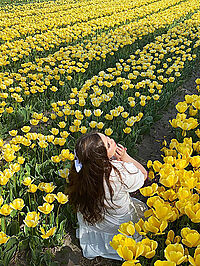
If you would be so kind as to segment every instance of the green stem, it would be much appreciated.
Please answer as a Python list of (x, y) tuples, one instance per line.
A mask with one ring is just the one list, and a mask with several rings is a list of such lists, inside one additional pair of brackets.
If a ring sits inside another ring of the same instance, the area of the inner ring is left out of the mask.
[(59, 204), (57, 212), (57, 216), (56, 221), (57, 229), (58, 227), (58, 217), (59, 211), (61, 204)]
[(43, 163), (44, 151), (44, 147), (42, 150), (42, 165)]
[(31, 208), (31, 204), (30, 193), (28, 193), (29, 202), (30, 210)]

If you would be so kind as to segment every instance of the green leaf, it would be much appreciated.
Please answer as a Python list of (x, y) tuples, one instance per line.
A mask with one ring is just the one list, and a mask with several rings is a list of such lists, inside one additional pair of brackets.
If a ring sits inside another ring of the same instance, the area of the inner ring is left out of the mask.
[(16, 220), (12, 221), (8, 226), (7, 229), (7, 233), (9, 236), (16, 235), (19, 233), (20, 229), (18, 221), (14, 221)]
[(16, 237), (10, 237), (6, 244), (5, 245), (4, 253), (5, 253), (10, 249), (18, 242)]
[(17, 248), (17, 245), (15, 245), (15, 246), (5, 253), (3, 261), (4, 261), (4, 266), (10, 265), (9, 264), (11, 260), (14, 255), (15, 252)]
[(25, 166), (26, 171), (30, 174), (30, 165), (29, 167), (28, 163), (26, 163)]
[(60, 224), (59, 228), (59, 232), (63, 234), (64, 230), (65, 222), (66, 224), (67, 219), (63, 220)]
[(41, 245), (41, 239), (37, 236), (33, 236), (32, 239), (33, 242), (34, 240), (34, 244), (39, 245)]
[(2, 217), (1, 220), (1, 231), (5, 232), (6, 231), (5, 222), (5, 217)]
[(24, 231), (26, 236), (28, 236), (30, 232), (29, 228), (27, 227), (29, 226), (24, 225)]
[(19, 242), (19, 247), (20, 251), (26, 250), (28, 246), (29, 240), (29, 238), (27, 238)]

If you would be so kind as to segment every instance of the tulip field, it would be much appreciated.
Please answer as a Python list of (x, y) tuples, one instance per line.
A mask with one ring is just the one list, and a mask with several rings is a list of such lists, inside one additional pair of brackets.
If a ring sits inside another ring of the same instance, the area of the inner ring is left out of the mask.
[[(0, 191), (0, 266), (16, 265), (19, 257), (26, 253), (26, 265), (56, 265), (51, 249), (64, 243), (68, 226), (77, 227), (76, 216), (68, 201), (67, 190), (69, 169), (74, 158), (74, 147), (76, 139), (90, 130), (96, 130), (110, 136), (127, 147), (129, 153), (133, 156), (137, 153), (136, 146), (156, 120), (185, 79), (200, 63), (200, 0), (68, 0), (43, 1), (13, 0), (2, 0), (0, 6)], [(185, 94), (185, 99), (176, 105), (177, 112), (169, 122), (174, 131), (174, 138), (162, 147), (162, 161), (152, 161), (150, 157), (147, 166), (152, 185), (140, 189), (140, 193), (147, 198), (148, 209), (145, 213), (146, 220), (141, 220), (135, 224), (130, 221), (120, 226), (118, 235), (109, 243), (122, 259), (122, 266), (137, 265), (173, 266), (178, 265), (200, 266), (200, 130), (199, 126), (200, 112), (200, 77), (196, 77), (196, 93), (192, 95)], [(136, 243), (133, 237), (135, 230), (144, 237), (142, 241)]]

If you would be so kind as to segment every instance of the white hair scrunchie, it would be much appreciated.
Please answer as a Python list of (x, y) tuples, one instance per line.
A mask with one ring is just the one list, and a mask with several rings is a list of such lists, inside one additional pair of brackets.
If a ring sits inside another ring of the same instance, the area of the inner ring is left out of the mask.
[(76, 154), (75, 149), (74, 151), (75, 159), (74, 163), (75, 161), (75, 168), (77, 172), (78, 173), (82, 168), (82, 164), (79, 160)]

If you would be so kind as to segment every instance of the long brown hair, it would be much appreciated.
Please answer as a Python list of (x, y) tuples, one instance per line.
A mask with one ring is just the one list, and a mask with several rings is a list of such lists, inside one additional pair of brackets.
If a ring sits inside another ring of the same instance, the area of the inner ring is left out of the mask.
[[(69, 185), (67, 189), (67, 192), (69, 196), (69, 202), (73, 207), (76, 212), (79, 211), (82, 213), (83, 217), (89, 224), (93, 224), (99, 222), (103, 220), (105, 213), (108, 208), (105, 204), (104, 200), (108, 201), (105, 196), (104, 183), (104, 178), (107, 184), (110, 194), (112, 204), (113, 202), (113, 190), (110, 184), (109, 179), (112, 167), (122, 179), (118, 169), (112, 165), (109, 159), (107, 154), (107, 150), (101, 138), (97, 132), (91, 132), (86, 134), (79, 138), (76, 144), (75, 149), (76, 155), (79, 161), (82, 165), (81, 171), (77, 172), (75, 168), (75, 163), (73, 162), (72, 166), (69, 173)], [(109, 206), (112, 208), (114, 206)]]

